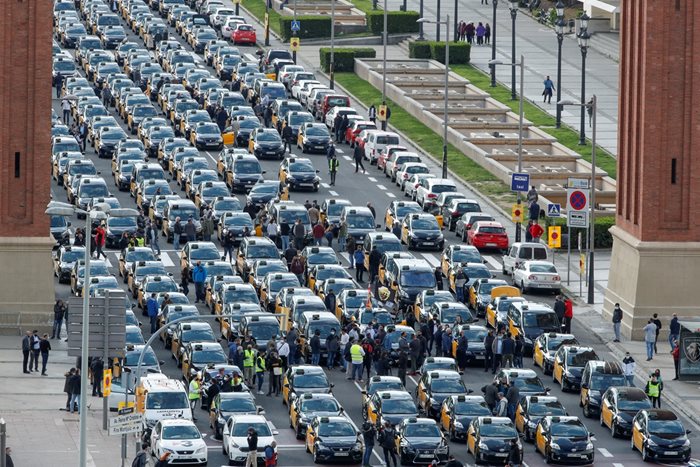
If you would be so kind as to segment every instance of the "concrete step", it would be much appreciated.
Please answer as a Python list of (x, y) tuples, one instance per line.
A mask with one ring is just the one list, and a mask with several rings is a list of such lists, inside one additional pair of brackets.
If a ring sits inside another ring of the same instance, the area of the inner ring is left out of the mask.
[(612, 59), (619, 62), (619, 42), (620, 38), (618, 33), (602, 33), (598, 32), (593, 34), (590, 41), (591, 48)]

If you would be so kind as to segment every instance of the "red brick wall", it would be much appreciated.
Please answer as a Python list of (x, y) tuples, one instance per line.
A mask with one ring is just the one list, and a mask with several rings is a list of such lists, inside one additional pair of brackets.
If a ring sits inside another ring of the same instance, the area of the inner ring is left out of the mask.
[[(50, 186), (50, 157), (51, 73), (52, 59), (51, 52), (52, 0), (1, 0), (0, 5), (0, 236), (48, 236), (50, 219), (43, 213), (49, 200)], [(16, 167), (16, 154), (19, 158), (19, 167)]]
[(695, 25), (700, 24), (700, 3), (695, 0), (636, 0), (621, 2), (623, 10), (621, 35), (617, 225), (643, 241), (700, 241), (700, 142), (697, 138), (700, 128), (700, 35), (694, 33)]

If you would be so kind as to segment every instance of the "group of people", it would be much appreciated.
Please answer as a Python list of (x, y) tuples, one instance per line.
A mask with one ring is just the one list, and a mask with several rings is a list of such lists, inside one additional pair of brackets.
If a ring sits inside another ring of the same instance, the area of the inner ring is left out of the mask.
[(457, 24), (456, 40), (464, 42), (465, 41), (470, 44), (476, 43), (478, 45), (485, 45), (490, 44), (491, 38), (491, 28), (489, 23), (478, 22), (475, 27), (474, 22), (467, 22), (462, 20)]
[(41, 357), (41, 376), (48, 376), (46, 371), (49, 354), (51, 350), (51, 346), (48, 333), (44, 333), (40, 338), (38, 330), (26, 331), (25, 335), (22, 340), (23, 366), (23, 373), (28, 374), (35, 372), (39, 372), (39, 360)]

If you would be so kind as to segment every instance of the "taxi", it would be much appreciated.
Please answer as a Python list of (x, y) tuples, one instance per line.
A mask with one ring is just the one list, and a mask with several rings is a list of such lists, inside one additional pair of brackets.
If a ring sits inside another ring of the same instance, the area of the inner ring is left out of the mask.
[[(232, 168), (234, 161), (240, 157), (244, 157), (248, 158), (253, 157), (248, 154), (247, 150), (240, 148), (224, 148), (218, 155), (216, 165), (216, 170), (220, 178), (225, 178), (226, 171)], [(252, 162), (254, 159), (247, 159)]]
[(650, 400), (642, 389), (633, 387), (611, 387), (606, 390), (601, 399), (600, 419), (601, 425), (609, 427), (613, 437), (628, 437), (632, 435), (632, 421), (636, 414), (641, 410), (651, 409), (652, 405)]
[(515, 425), (517, 430), (524, 435), (526, 441), (532, 442), (534, 438), (534, 434), (538, 424), (542, 417), (547, 416), (563, 416), (568, 415), (563, 405), (553, 396), (526, 396), (521, 398), (515, 413)]
[(416, 389), (416, 399), (418, 402), (419, 412), (431, 418), (436, 418), (439, 416), (441, 404), (445, 398), (451, 395), (466, 394), (473, 392), (467, 389), (458, 372), (446, 370), (435, 370), (422, 374)]
[(336, 310), (328, 310), (336, 313), (336, 317), (341, 321), (342, 324), (347, 324), (353, 317), (358, 318), (360, 309), (365, 306), (370, 295), (370, 292), (366, 289), (345, 289), (337, 296), (336, 303)]
[(362, 410), (363, 416), (366, 420), (367, 412), (367, 406), (372, 396), (379, 391), (406, 391), (406, 390), (400, 378), (393, 376), (387, 376), (375, 375), (369, 379), (365, 388), (361, 390), (362, 398)]
[(507, 464), (507, 460), (511, 446), (511, 441), (516, 440), (518, 448), (521, 452), (521, 459), (523, 447), (518, 434), (512, 421), (506, 417), (476, 417), (471, 422), (467, 430), (467, 449), (474, 457), (476, 463), (482, 463), (498, 465)]
[(340, 323), (332, 313), (307, 311), (302, 313), (297, 317), (295, 322), (300, 332), (299, 338), (302, 355), (307, 361), (311, 361), (311, 348), (308, 342), (317, 331), (319, 333), (321, 358), (327, 357), (326, 339), (333, 332), (337, 336), (341, 335)]
[(628, 384), (621, 365), (615, 361), (589, 361), (584, 368), (581, 378), (581, 387), (579, 404), (583, 409), (583, 413), (585, 417), (592, 417), (600, 411), (601, 401), (602, 394), (610, 387), (619, 386), (627, 386)]
[(241, 242), (238, 249), (238, 254), (236, 260), (236, 272), (242, 276), (244, 281), (249, 281), (248, 276), (254, 261), (264, 259), (280, 259), (280, 253), (273, 241), (265, 237), (244, 237)]
[(290, 314), (292, 298), (296, 296), (314, 296), (313, 291), (305, 287), (285, 287), (280, 290), (275, 299), (275, 308), (274, 313), (284, 315), (288, 317), (288, 323), (291, 318)]
[(443, 251), (441, 255), (441, 268), (444, 277), (449, 277), (449, 270), (454, 264), (471, 263), (483, 263), (484, 261), (479, 251), (475, 247), (468, 245), (460, 245), (448, 245)]
[(137, 298), (139, 294), (139, 290), (145, 277), (149, 275), (160, 275), (167, 276), (168, 274), (162, 262), (158, 260), (154, 260), (152, 261), (140, 261), (132, 263), (131, 270), (128, 271), (127, 286), (133, 297)]
[(351, 279), (345, 279), (341, 278), (339, 279), (331, 278), (323, 281), (321, 285), (316, 284), (316, 291), (315, 291), (319, 298), (325, 301), (325, 298), (328, 294), (330, 290), (333, 290), (336, 296), (337, 297), (343, 290), (350, 289), (356, 289), (360, 287), (355, 280)]
[(452, 355), (456, 360), (457, 356), (458, 340), (460, 333), (463, 333), (467, 340), (468, 346), (466, 353), (466, 357), (469, 363), (471, 363), (477, 360), (485, 360), (486, 354), (484, 340), (489, 331), (485, 326), (470, 324), (465, 324), (461, 325), (455, 325), (453, 328)]
[(414, 201), (392, 201), (385, 212), (384, 226), (386, 231), (391, 232), (393, 228), (394, 223), (398, 221), (399, 223), (406, 215), (416, 213), (421, 213), (422, 209), (418, 203)]
[(521, 295), (520, 290), (515, 287), (510, 286), (494, 287), (491, 292), (491, 300), (486, 309), (486, 319), (487, 325), (494, 329), (498, 329), (505, 326), (507, 321), (507, 311), (511, 302), (518, 301), (522, 302), (526, 300)]
[(551, 307), (545, 304), (526, 301), (524, 302), (511, 302), (507, 312), (507, 330), (514, 338), (519, 335), (523, 336), (524, 344), (524, 355), (529, 356), (533, 355), (533, 344), (535, 339), (544, 333), (557, 332), (561, 331), (561, 326), (556, 314)]
[(137, 188), (136, 195), (136, 203), (137, 207), (145, 212), (148, 212), (150, 208), (150, 201), (154, 195), (172, 195), (173, 193), (168, 181), (163, 179), (146, 179), (141, 182)]
[(332, 394), (322, 393), (312, 393), (308, 392), (302, 394), (293, 400), (290, 406), (290, 427), (295, 431), (296, 439), (304, 439), (306, 435), (306, 431), (308, 426), (316, 416), (324, 417), (340, 416), (344, 414), (344, 409)]
[(588, 361), (600, 360), (598, 356), (592, 347), (586, 347), (575, 345), (563, 345), (557, 351), (554, 356), (553, 377), (553, 381), (560, 384), (562, 392), (572, 389), (580, 389), (581, 377), (584, 367)]
[(386, 271), (389, 264), (396, 260), (407, 259), (415, 259), (415, 257), (412, 253), (403, 251), (400, 252), (394, 251), (383, 253), (380, 262), (378, 272), (379, 284), (389, 287), (393, 284), (390, 284), (386, 276)]
[(491, 290), (495, 287), (505, 286), (508, 285), (505, 280), (497, 279), (485, 278), (483, 279), (478, 279), (468, 288), (468, 303), (471, 308), (476, 311), (477, 317), (482, 317), (485, 315), (486, 309), (491, 300)]
[(455, 297), (451, 292), (444, 290), (437, 290), (431, 289), (429, 290), (425, 290), (416, 296), (416, 300), (413, 306), (415, 317), (418, 322), (424, 319), (427, 320), (429, 317), (429, 308), (436, 302), (454, 301)]
[(260, 159), (264, 157), (283, 160), (285, 153), (285, 148), (280, 136), (275, 129), (259, 128), (255, 128), (250, 134), (248, 142), (248, 152), (254, 155)]
[(193, 321), (191, 322), (181, 322), (176, 324), (173, 333), (171, 340), (171, 355), (177, 362), (179, 369), (182, 365), (184, 350), (187, 345), (192, 342), (216, 342), (216, 338), (209, 323)]
[[(370, 253), (375, 247), (380, 254), (389, 253), (403, 253), (403, 248), (401, 242), (393, 233), (373, 232), (369, 232), (365, 237), (363, 242), (364, 258), (364, 265), (367, 271), (370, 269), (369, 258)], [(381, 258), (379, 268), (381, 269)]]
[(228, 359), (219, 342), (190, 342), (184, 346), (181, 365), (183, 377), (187, 382), (209, 364), (228, 364)]
[(545, 457), (545, 463), (559, 462), (569, 464), (594, 464), (595, 449), (592, 440), (592, 435), (581, 421), (576, 416), (545, 416), (538, 423), (535, 432), (535, 449)]
[(233, 244), (237, 247), (245, 236), (245, 229), (247, 228), (249, 233), (254, 231), (254, 225), (250, 216), (247, 212), (239, 211), (226, 211), (221, 214), (220, 220), (217, 225), (217, 230), (218, 238), (220, 242), (230, 231), (233, 235)]
[(233, 149), (233, 159), (224, 169), (223, 177), (225, 182), (232, 192), (248, 192), (257, 183), (265, 179), (263, 177), (266, 172), (260, 165), (256, 158), (246, 153), (235, 152), (238, 151), (246, 151), (242, 149)]
[(362, 459), (364, 448), (361, 435), (350, 420), (343, 416), (316, 416), (307, 427), (305, 442), (306, 450), (312, 454), (314, 463), (328, 463), (332, 461), (342, 461), (350, 463), (360, 463)]
[(301, 125), (298, 131), (296, 145), (298, 149), (301, 149), (303, 154), (315, 152), (324, 154), (327, 153), (329, 147), (332, 142), (332, 137), (327, 127), (322, 123), (306, 123)]
[(255, 287), (257, 292), (259, 293), (264, 279), (267, 274), (279, 272), (284, 273), (288, 272), (286, 261), (279, 259), (262, 259), (254, 262), (249, 275), (249, 282)]
[(546, 388), (534, 370), (528, 369), (502, 369), (494, 376), (493, 381), (496, 382), (504, 382), (508, 384), (517, 387), (521, 396), (536, 395), (548, 395), (550, 389)]
[(260, 353), (266, 351), (270, 342), (274, 344), (275, 340), (279, 340), (281, 337), (280, 322), (277, 317), (269, 313), (262, 313), (246, 313), (241, 317), (236, 334), (239, 336), (253, 336), (255, 345), (253, 347), (257, 346), (257, 349)]
[(400, 423), (403, 419), (411, 417), (418, 417), (418, 410), (411, 395), (407, 391), (391, 390), (378, 391), (369, 397), (369, 401), (366, 405), (366, 411), (363, 415), (366, 420), (373, 424), (378, 428), (382, 426), (387, 422), (393, 425)]
[(327, 394), (332, 393), (333, 384), (328, 379), (323, 369), (319, 366), (305, 365), (296, 365), (290, 367), (284, 374), (282, 382), (282, 403), (290, 407), (292, 402), (303, 393), (308, 393)]
[[(84, 259), (77, 259), (74, 264), (70, 274), (71, 292), (77, 296), (82, 296), (82, 292), (84, 281), (86, 268)], [(106, 261), (102, 260), (91, 260), (90, 265), (90, 273), (91, 277), (104, 276), (110, 276), (110, 275)]]
[(413, 249), (422, 248), (442, 250), (444, 247), (445, 240), (437, 221), (432, 214), (422, 213), (413, 213), (405, 216), (402, 222), (401, 233), (401, 242), (407, 245), (409, 251)]
[(184, 188), (186, 197), (194, 202), (196, 192), (201, 183), (209, 181), (208, 182), (218, 181), (218, 177), (216, 171), (212, 169), (197, 169), (190, 171), (186, 178)]
[(308, 296), (298, 295), (292, 297), (290, 311), (291, 319), (287, 322), (288, 330), (292, 328), (292, 325), (297, 325), (299, 327), (303, 313), (311, 312), (316, 314), (320, 314), (328, 312), (323, 301), (317, 296)]
[(271, 312), (274, 309), (277, 295), (282, 288), (289, 287), (299, 287), (301, 286), (296, 275), (289, 272), (271, 272), (265, 276), (260, 285), (260, 302), (264, 310)]
[(225, 284), (243, 284), (242, 279), (236, 275), (213, 275), (208, 277), (205, 283), (205, 305), (213, 312), (215, 312), (217, 294)]
[(143, 280), (138, 290), (138, 301), (139, 307), (146, 312), (146, 300), (152, 293), (171, 292), (179, 292), (180, 288), (175, 281), (170, 275), (147, 275)]
[(366, 335), (368, 328), (372, 325), (376, 327), (380, 325), (387, 326), (394, 324), (394, 317), (389, 311), (384, 308), (378, 307), (373, 307), (369, 308), (361, 307), (356, 320), (360, 327), (359, 330), (360, 335)]
[(395, 446), (399, 456), (401, 465), (414, 464), (431, 464), (435, 462), (439, 464), (447, 462), (449, 455), (449, 445), (443, 434), (435, 421), (428, 418), (422, 418), (412, 417), (403, 420), (397, 425), (396, 430)]
[(220, 329), (222, 336), (228, 338), (237, 327), (243, 314), (262, 312), (258, 297), (252, 285), (248, 284), (226, 284), (222, 288), (215, 305), (215, 312), (220, 315), (219, 319)]
[[(255, 396), (247, 391), (241, 392), (219, 392), (212, 402), (211, 410), (216, 414), (216, 421), (214, 425), (214, 438), (218, 440), (222, 440), (222, 435), (223, 427), (232, 416), (249, 415), (259, 415), (264, 413), (262, 406), (256, 406)], [(236, 367), (225, 366), (217, 365), (214, 368), (218, 376), (218, 367), (224, 367), (225, 371), (224, 382), (228, 382), (235, 371)], [(208, 368), (206, 374), (210, 371)]]
[[(70, 283), (71, 271), (76, 262), (84, 258), (85, 254), (85, 247), (73, 246), (67, 245), (69, 246), (63, 246), (58, 249), (54, 257), (54, 274), (58, 279), (59, 283)], [(150, 248), (147, 250), (151, 251)]]
[(165, 348), (171, 348), (172, 344), (172, 337), (176, 326), (171, 323), (177, 319), (191, 317), (195, 318), (200, 315), (196, 305), (182, 304), (175, 304), (171, 305), (167, 305), (158, 319), (158, 327), (168, 326), (161, 331), (159, 338), (164, 344)]
[(448, 290), (456, 294), (457, 293), (456, 282), (456, 277), (460, 269), (463, 271), (467, 279), (465, 286), (465, 291), (468, 291), (469, 287), (478, 279), (489, 279), (493, 277), (493, 275), (486, 265), (482, 263), (475, 263), (453, 263), (447, 273), (448, 285)]
[[(310, 269), (317, 265), (336, 265), (340, 264), (334, 249), (332, 247), (322, 246), (307, 246), (300, 253), (307, 269), (307, 274)], [(313, 284), (308, 287), (313, 288)]]
[(432, 304), (428, 310), (428, 315), (436, 316), (437, 314), (440, 323), (449, 325), (470, 323), (476, 321), (468, 307), (462, 303), (451, 300), (449, 301), (438, 301)]
[(455, 359), (450, 357), (427, 357), (424, 361), (421, 367), (420, 372), (421, 374), (425, 374), (432, 371), (440, 370), (457, 371), (458, 369)]
[(466, 440), (467, 429), (472, 420), (477, 417), (491, 416), (491, 412), (483, 396), (461, 395), (453, 395), (444, 399), (440, 409), (439, 420), (441, 429), (449, 434), (450, 441), (462, 440)]
[(164, 209), (168, 202), (169, 201), (178, 201), (182, 198), (177, 194), (172, 194), (166, 195), (162, 194), (158, 194), (153, 196), (149, 204), (148, 215), (151, 221), (155, 226), (157, 230), (162, 230)]
[(660, 462), (664, 461), (689, 463), (691, 455), (691, 443), (687, 436), (691, 432), (684, 428), (683, 424), (672, 411), (660, 409), (645, 409), (639, 411), (633, 420), (633, 424), (631, 446), (633, 450), (637, 450), (641, 453), (643, 462), (649, 462), (653, 461)]
[(327, 221), (331, 224), (340, 224), (340, 215), (345, 206), (352, 206), (352, 203), (346, 199), (332, 198), (330, 199), (325, 199), (322, 203), (319, 210), (321, 223)]
[(545, 333), (536, 338), (533, 345), (533, 364), (542, 368), (544, 374), (548, 375), (552, 374), (554, 363), (554, 355), (559, 348), (564, 345), (578, 345), (578, 342), (573, 334), (568, 334), (552, 332)]
[(200, 183), (194, 193), (194, 200), (196, 207), (200, 209), (209, 208), (213, 201), (219, 197), (229, 196), (230, 193), (228, 188), (224, 181), (205, 181)]
[(307, 190), (318, 191), (321, 179), (318, 175), (319, 171), (315, 169), (311, 160), (307, 158), (291, 157), (287, 157), (281, 162), (278, 176), (281, 183), (289, 188), (290, 191), (297, 190)]

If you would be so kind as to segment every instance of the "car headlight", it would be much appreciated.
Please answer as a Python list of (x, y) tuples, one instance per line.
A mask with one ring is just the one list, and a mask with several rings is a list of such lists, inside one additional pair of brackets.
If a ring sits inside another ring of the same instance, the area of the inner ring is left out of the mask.
[(398, 294), (400, 298), (409, 298), (409, 297), (408, 293), (403, 290), (399, 290), (399, 294)]
[(436, 451), (440, 454), (444, 454), (448, 452), (449, 447), (445, 444), (440, 444), (442, 445), (439, 445)]
[(489, 448), (487, 444), (483, 442), (479, 442), (478, 447), (480, 448), (478, 449), (488, 450)]
[(527, 337), (524, 337), (524, 339), (525, 343), (531, 345), (533, 344), (533, 340)]
[(206, 450), (206, 445), (205, 447), (201, 447), (196, 450), (195, 453), (196, 454), (200, 454), (205, 452)]
[(650, 438), (647, 438), (647, 445), (650, 446), (657, 446), (659, 445)]
[(323, 443), (319, 441), (317, 444), (317, 448), (320, 450), (328, 450), (331, 448), (329, 448), (323, 444)]
[(589, 441), (586, 446), (586, 450), (593, 450), (594, 448), (593, 443)]
[(553, 450), (561, 450), (561, 448), (556, 442), (552, 442), (550, 445), (550, 448)]
[(238, 449), (239, 447), (239, 445), (234, 441), (230, 438), (231, 439), (230, 444), (231, 442), (231, 447)]
[(359, 441), (357, 441), (353, 447), (353, 450), (362, 450), (363, 448), (363, 444)]
[(682, 445), (684, 447), (690, 446), (691, 443), (690, 442), (687, 438)]
[(536, 429), (537, 423), (536, 423), (532, 421), (528, 421), (527, 424), (528, 428), (532, 429)]
[(454, 422), (454, 427), (457, 429), (464, 429), (464, 427), (462, 423), (457, 421)]

